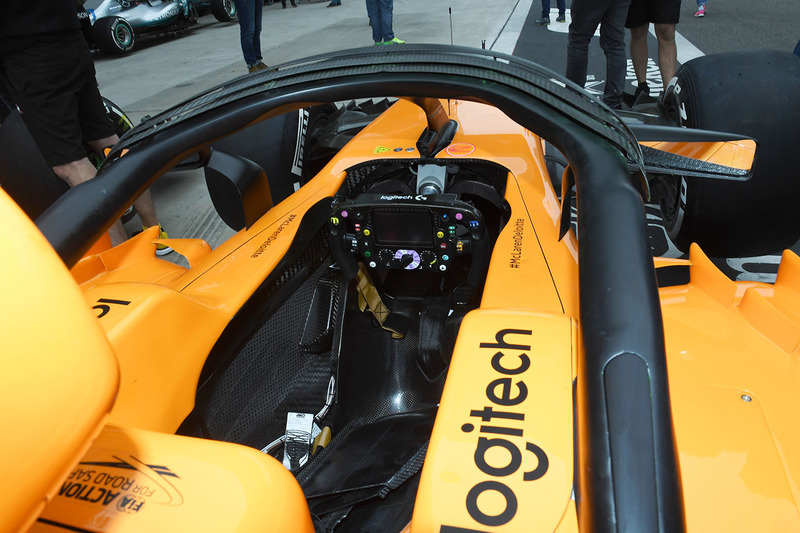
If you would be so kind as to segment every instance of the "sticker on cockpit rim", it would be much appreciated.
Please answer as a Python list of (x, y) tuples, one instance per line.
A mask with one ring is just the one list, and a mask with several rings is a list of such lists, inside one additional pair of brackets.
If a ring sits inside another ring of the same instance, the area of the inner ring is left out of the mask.
[(455, 143), (448, 146), (445, 151), (449, 155), (453, 157), (462, 157), (467, 156), (471, 154), (475, 151), (475, 146), (469, 143)]
[(374, 154), (376, 154), (391, 151), (391, 149), (387, 147), (383, 146), (377, 146), (373, 151)]

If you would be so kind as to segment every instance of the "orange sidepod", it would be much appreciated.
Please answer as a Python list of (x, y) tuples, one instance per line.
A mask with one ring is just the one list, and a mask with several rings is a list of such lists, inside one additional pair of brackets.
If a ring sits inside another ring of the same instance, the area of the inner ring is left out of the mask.
[(445, 531), (542, 531), (569, 530), (574, 520), (569, 518), (573, 481), (572, 358), (577, 336), (573, 321), (564, 315), (520, 311), (476, 310), (467, 315), (462, 324), (423, 469), (411, 527), (414, 532)]
[(0, 403), (5, 406), (0, 415), (3, 437), (0, 441), (0, 499), (3, 503), (0, 518), (0, 531), (21, 531), (28, 527), (57, 489), (59, 483), (84, 453), (106, 418), (118, 387), (118, 370), (112, 349), (74, 281), (49, 244), (26, 215), (0, 189), (0, 246), (5, 252), (0, 263), (0, 293), (6, 305), (0, 306)]
[(669, 367), (671, 404), (678, 448), (688, 531), (800, 531), (800, 514), (796, 503), (800, 500), (800, 461), (794, 451), (800, 449), (800, 427), (797, 423), (797, 393), (800, 380), (800, 359), (796, 348), (800, 337), (800, 260), (790, 251), (785, 252), (775, 284), (731, 281), (709, 260), (698, 246), (693, 245), (690, 252), (691, 266), (689, 285), (660, 288)]
[(254, 449), (236, 444), (109, 426), (101, 433), (94, 445), (60, 485), (57, 494), (32, 531), (47, 531), (53, 526), (74, 531), (113, 532), (208, 532), (240, 531), (313, 533), (313, 526), (302, 490), (291, 473), (273, 458)]

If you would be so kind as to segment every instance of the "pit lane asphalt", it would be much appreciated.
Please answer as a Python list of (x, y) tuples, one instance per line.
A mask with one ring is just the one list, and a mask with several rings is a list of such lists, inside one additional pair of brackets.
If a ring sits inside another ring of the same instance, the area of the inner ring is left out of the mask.
[[(240, 48), (237, 22), (220, 23), (207, 14), (195, 25), (176, 35), (139, 38), (132, 54), (115, 57), (94, 56), (101, 93), (122, 107), (137, 124), (145, 115), (157, 113), (204, 90), (246, 74)], [(534, 20), (540, 16), (541, 6), (539, 0), (394, 0), (394, 29), (397, 36), (409, 42), (438, 43), (490, 48), (530, 59), (561, 73), (565, 68), (569, 10), (566, 23), (555, 23), (556, 1), (552, 0), (552, 23), (549, 27), (536, 26)], [(796, 0), (771, 0), (770, 6), (754, 8), (751, 0), (711, 0), (707, 18), (694, 19), (695, 2), (683, 0), (677, 38), (679, 63), (709, 52), (751, 49), (792, 49), (800, 36), (800, 3)], [(262, 50), (265, 62), (272, 65), (311, 55), (372, 44), (371, 32), (363, 0), (343, 0), (343, 6), (327, 9), (327, 0), (297, 0), (298, 7), (282, 9), (279, 1), (263, 8)], [(171, 172), (151, 188), (160, 220), (171, 236), (204, 238), (214, 248), (232, 234), (212, 209), (201, 172)], [(587, 90), (601, 95), (605, 74), (605, 60), (595, 37), (590, 48)], [(743, 278), (773, 280), (778, 258), (767, 257), (757, 260), (755, 266), (733, 268), (755, 271)], [(655, 62), (656, 41), (651, 34), (648, 79), (654, 91), (662, 87)], [(131, 233), (138, 228), (136, 219), (125, 226)], [(633, 86), (634, 76), (629, 63), (628, 82)]]

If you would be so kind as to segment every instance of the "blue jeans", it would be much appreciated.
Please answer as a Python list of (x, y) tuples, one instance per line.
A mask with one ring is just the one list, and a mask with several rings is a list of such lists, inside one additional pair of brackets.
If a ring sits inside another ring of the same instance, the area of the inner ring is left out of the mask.
[(600, 24), (600, 36), (599, 43), (605, 54), (607, 66), (603, 102), (613, 108), (621, 107), (621, 96), (624, 90), (627, 62), (625, 46), (625, 30), (624, 26), (631, 0), (573, 0), (571, 7), (571, 20), (567, 52), (566, 78), (581, 86), (585, 86), (588, 63), (588, 46), (596, 29)]
[[(542, 16), (549, 18), (550, 10), (551, 0), (541, 0), (542, 6)], [(565, 16), (566, 0), (557, 0), (557, 3), (559, 16)]]
[(369, 18), (372, 26), (373, 38), (374, 42), (389, 41), (395, 37), (392, 27), (393, 9), (393, 0), (366, 0), (366, 5)]
[(262, 20), (263, 0), (234, 0), (237, 9), (240, 28), (240, 32), (241, 46), (244, 59), (248, 67), (255, 65), (262, 59), (261, 48), (260, 35), (262, 27)]

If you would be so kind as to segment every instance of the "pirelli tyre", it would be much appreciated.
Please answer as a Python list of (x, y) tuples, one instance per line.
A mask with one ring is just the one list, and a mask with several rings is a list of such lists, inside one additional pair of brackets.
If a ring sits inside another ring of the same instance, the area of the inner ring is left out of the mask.
[(110, 55), (116, 55), (130, 52), (134, 46), (135, 37), (133, 29), (129, 22), (124, 19), (117, 17), (105, 17), (97, 20), (92, 27), (92, 33), (94, 44), (102, 53)]
[(800, 58), (788, 52), (772, 51), (747, 51), (705, 56), (690, 61), (681, 66), (664, 95), (665, 110), (675, 120), (688, 127), (736, 133), (753, 137), (758, 143), (752, 178), (747, 183), (709, 179), (677, 178), (672, 180), (670, 190), (661, 200), (665, 229), (678, 248), (686, 252), (692, 242), (696, 242), (712, 257), (745, 257), (779, 252), (800, 240), (800, 167), (795, 160), (800, 143)]
[(236, 5), (233, 0), (211, 0), (210, 5), (212, 13), (216, 20), (222, 22), (229, 22), (235, 20), (237, 15)]

